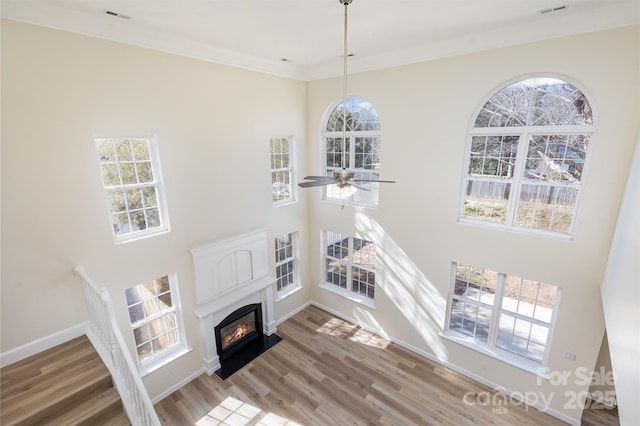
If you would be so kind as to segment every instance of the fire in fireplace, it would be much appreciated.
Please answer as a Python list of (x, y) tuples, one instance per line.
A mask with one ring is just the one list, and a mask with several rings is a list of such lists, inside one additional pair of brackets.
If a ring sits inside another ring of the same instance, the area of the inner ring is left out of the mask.
[(229, 315), (215, 328), (216, 342), (219, 357), (222, 361), (227, 358), (239, 350), (244, 346), (256, 340), (261, 340), (263, 332), (262, 328), (262, 316), (261, 303), (243, 306)]
[(281, 340), (281, 338), (274, 334), (269, 336), (263, 334), (262, 311), (261, 303), (247, 305), (238, 309), (229, 315), (214, 328), (217, 350), (221, 365), (216, 374), (224, 380), (225, 379)]

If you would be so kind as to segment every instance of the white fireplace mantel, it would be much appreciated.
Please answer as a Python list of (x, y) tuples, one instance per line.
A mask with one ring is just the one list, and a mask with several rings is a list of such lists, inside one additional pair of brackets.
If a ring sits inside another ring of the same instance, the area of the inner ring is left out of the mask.
[(194, 313), (200, 320), (205, 352), (205, 366), (209, 375), (215, 372), (220, 366), (215, 339), (215, 326), (237, 309), (248, 304), (263, 303), (263, 334), (270, 335), (276, 332), (274, 308), (273, 285), (277, 279), (269, 275), (266, 230), (261, 229), (192, 248), (196, 286), (197, 306)]

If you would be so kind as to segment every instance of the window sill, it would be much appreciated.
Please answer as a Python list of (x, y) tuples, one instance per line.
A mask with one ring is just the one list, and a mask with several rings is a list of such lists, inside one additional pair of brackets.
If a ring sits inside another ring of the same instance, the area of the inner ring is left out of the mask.
[(149, 374), (164, 366), (188, 353), (193, 349), (185, 346), (179, 346), (171, 350), (156, 359), (148, 361), (148, 363), (141, 364), (139, 367), (139, 372), (141, 377), (144, 377)]
[(472, 226), (492, 230), (497, 230), (509, 232), (522, 235), (534, 236), (566, 241), (573, 240), (573, 235), (569, 234), (547, 231), (531, 228), (514, 227), (499, 223), (479, 220), (470, 218), (458, 218), (458, 223), (468, 226)]
[(290, 296), (291, 296), (299, 291), (303, 288), (301, 285), (297, 284), (298, 285), (292, 285), (278, 292), (277, 290), (276, 295), (275, 302), (279, 302)]
[(338, 287), (336, 285), (328, 284), (324, 283), (319, 285), (319, 287), (330, 292), (350, 300), (357, 303), (368, 307), (373, 309), (377, 308), (375, 306), (374, 300)]
[(274, 207), (278, 207), (285, 206), (298, 203), (297, 202), (297, 199), (287, 199), (289, 200), (284, 200), (274, 201), (273, 204)]
[(118, 236), (114, 235), (114, 243), (118, 245), (121, 244), (132, 242), (164, 234), (170, 232), (170, 227), (159, 227), (157, 228), (153, 228), (153, 230), (147, 231), (143, 231), (130, 234), (120, 235)]
[(544, 379), (548, 379), (548, 370), (544, 365), (530, 362), (523, 358), (516, 356), (510, 356), (507, 354), (493, 348), (482, 346), (476, 343), (470, 338), (449, 332), (440, 333), (440, 336), (448, 340), (491, 357)]

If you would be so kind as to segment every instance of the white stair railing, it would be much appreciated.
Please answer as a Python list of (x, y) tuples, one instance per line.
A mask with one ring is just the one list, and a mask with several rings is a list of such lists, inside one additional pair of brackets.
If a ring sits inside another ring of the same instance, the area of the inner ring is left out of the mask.
[(112, 302), (108, 290), (103, 287), (99, 287), (85, 272), (81, 265), (74, 268), (74, 273), (82, 279), (84, 292), (89, 318), (89, 327), (87, 331), (87, 336), (111, 373), (114, 382), (114, 386), (120, 395), (126, 413), (133, 426), (152, 426), (161, 425), (159, 419), (125, 343), (115, 317)]

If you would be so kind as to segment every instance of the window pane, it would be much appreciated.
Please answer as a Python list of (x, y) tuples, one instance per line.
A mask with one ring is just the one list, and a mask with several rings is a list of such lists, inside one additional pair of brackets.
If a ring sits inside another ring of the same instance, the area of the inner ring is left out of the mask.
[(140, 162), (136, 164), (138, 172), (138, 182), (143, 183), (153, 182), (153, 178), (152, 167), (151, 162)]
[(543, 185), (523, 184), (521, 190), (516, 215), (516, 225), (531, 228), (565, 233), (569, 234), (575, 210), (575, 204), (577, 200), (578, 190), (572, 187), (561, 186)]
[(490, 98), (479, 113), (475, 125), (477, 127), (539, 126), (546, 125), (572, 125), (591, 124), (593, 120), (591, 108), (584, 94), (573, 85), (558, 79), (550, 78), (531, 78), (513, 84), (501, 90)]
[(129, 210), (140, 209), (143, 207), (142, 202), (142, 195), (140, 189), (134, 189), (125, 191)]
[[(330, 168), (343, 168), (343, 155), (342, 138), (326, 138), (326, 166)], [(349, 152), (350, 146), (349, 139), (347, 139), (345, 148), (346, 152), (345, 157), (345, 162), (348, 167), (349, 164)]]
[[(360, 98), (347, 98), (346, 104), (347, 130), (366, 131), (375, 131), (380, 130), (380, 124), (377, 112), (370, 102)], [(327, 121), (326, 131), (343, 131), (343, 103), (340, 103), (334, 110)]]
[(326, 235), (327, 252), (326, 253), (328, 256), (347, 261), (349, 260), (348, 255), (348, 236), (337, 233), (327, 232)]
[(142, 188), (142, 192), (143, 202), (146, 208), (147, 207), (152, 207), (157, 206), (157, 198), (156, 191), (155, 187), (150, 186), (152, 187), (146, 187)]
[(126, 211), (127, 207), (125, 201), (125, 193), (122, 191), (110, 191), (107, 193), (109, 198), (109, 202), (111, 206), (111, 211), (114, 213)]
[(135, 184), (138, 183), (137, 177), (136, 175), (134, 163), (120, 163), (119, 168), (120, 173), (122, 180), (122, 184), (125, 185)]
[(476, 301), (478, 301), (489, 305), (493, 305), (494, 301), (498, 275), (496, 272), (463, 264), (456, 264), (456, 276), (454, 290), (454, 294)]
[(104, 140), (100, 139), (102, 140), (98, 140), (97, 147), (97, 153), (100, 163), (111, 162), (116, 162), (115, 152), (113, 142), (109, 139)]
[(515, 135), (513, 136), (474, 136), (472, 139), (472, 145), (470, 154), (469, 175), (478, 176), (513, 177), (519, 137)]
[(380, 139), (376, 137), (355, 137), (355, 168), (360, 169), (375, 170), (379, 170), (379, 161)]
[(134, 336), (136, 343), (137, 347), (138, 346), (150, 340), (151, 338), (151, 333), (148, 325), (146, 324), (134, 329)]
[(358, 238), (353, 238), (353, 263), (356, 264), (368, 267), (368, 268), (375, 269), (376, 263), (376, 246), (373, 242)]
[(139, 346), (138, 347), (137, 349), (139, 362), (141, 363), (152, 358), (153, 356), (153, 352), (151, 342), (148, 342), (144, 344)]
[(586, 135), (533, 135), (530, 140), (525, 171), (525, 178), (553, 182), (579, 183), (581, 179), (590, 136)]
[(127, 306), (130, 306), (134, 304), (139, 303), (142, 301), (142, 297), (138, 288), (139, 287), (133, 287), (135, 288), (130, 288), (125, 290), (125, 295), (127, 303)]
[(531, 341), (543, 346), (546, 345), (548, 337), (549, 328), (545, 326), (537, 324), (533, 324), (531, 328)]
[(150, 160), (150, 155), (148, 141), (145, 139), (135, 139), (132, 141), (134, 157), (136, 161), (143, 161)]
[(123, 213), (121, 214), (114, 214), (112, 217), (113, 228), (116, 235), (123, 234), (131, 232), (131, 227), (129, 223), (129, 217), (127, 213)]
[(115, 139), (115, 146), (117, 158), (118, 162), (128, 162), (133, 161), (133, 154), (131, 146), (131, 143), (129, 139)]
[(133, 324), (144, 319), (145, 317), (143, 305), (144, 304), (140, 303), (129, 307), (128, 309), (130, 321)]
[(145, 217), (144, 212), (140, 211), (132, 211), (130, 214), (131, 220), (131, 224), (133, 227), (133, 231), (138, 231), (146, 229), (146, 221)]
[(161, 225), (158, 208), (154, 208), (146, 210), (147, 224), (147, 228), (152, 228), (161, 226)]
[(491, 310), (477, 305), (473, 303), (460, 300), (456, 300), (452, 305), (449, 328), (456, 331), (469, 336), (481, 342), (486, 343), (488, 338), (491, 314)]
[(511, 184), (506, 182), (479, 181), (469, 180), (467, 184), (467, 188), (464, 206), (463, 217), (483, 219), (487, 221), (505, 223)]
[(341, 262), (333, 260), (327, 259), (326, 264), (326, 281), (329, 283), (334, 284), (340, 287), (345, 288), (347, 287), (347, 265)]
[(118, 166), (115, 164), (101, 164), (101, 170), (104, 187), (116, 186), (121, 184), (119, 175), (118, 170)]
[(368, 296), (370, 293), (372, 298), (374, 293), (373, 289), (375, 286), (375, 273), (370, 271), (355, 267), (352, 267), (352, 291), (363, 295)]

